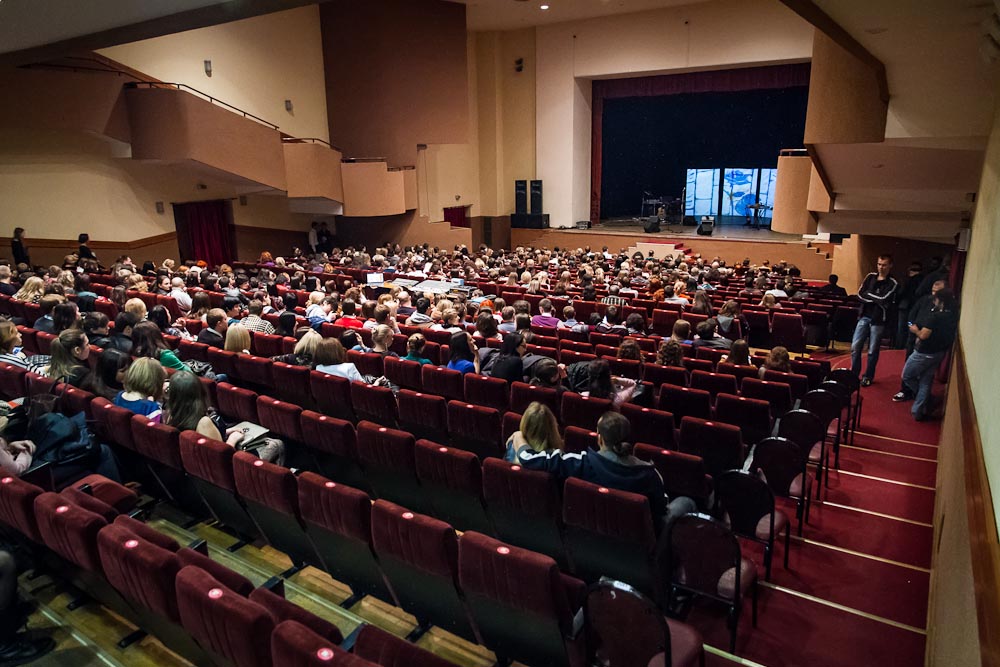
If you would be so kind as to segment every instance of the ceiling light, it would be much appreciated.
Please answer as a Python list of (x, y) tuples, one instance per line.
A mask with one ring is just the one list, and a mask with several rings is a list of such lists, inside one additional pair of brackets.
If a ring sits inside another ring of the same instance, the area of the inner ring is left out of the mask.
[(540, 6), (540, 9), (544, 11), (544, 10), (548, 10), (550, 7), (549, 5), (545, 4), (544, 4)]

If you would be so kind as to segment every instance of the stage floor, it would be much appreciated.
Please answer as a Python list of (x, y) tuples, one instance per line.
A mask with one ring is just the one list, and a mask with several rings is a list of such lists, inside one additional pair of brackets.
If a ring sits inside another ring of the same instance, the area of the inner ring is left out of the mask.
[(768, 228), (755, 229), (739, 224), (714, 225), (713, 234), (709, 237), (698, 237), (696, 233), (697, 226), (685, 226), (678, 224), (670, 225), (661, 225), (661, 232), (650, 234), (644, 233), (641, 225), (617, 224), (607, 224), (603, 221), (589, 230), (582, 230), (564, 229), (559, 231), (571, 232), (575, 231), (582, 234), (593, 233), (602, 233), (652, 238), (680, 238), (694, 239), (699, 238), (728, 239), (744, 241), (787, 242), (803, 242), (802, 235), (775, 232)]

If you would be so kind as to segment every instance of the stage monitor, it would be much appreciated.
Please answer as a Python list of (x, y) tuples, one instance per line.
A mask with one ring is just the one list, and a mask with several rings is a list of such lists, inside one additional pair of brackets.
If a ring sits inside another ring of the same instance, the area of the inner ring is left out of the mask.
[(758, 169), (726, 168), (723, 176), (722, 215), (744, 217), (747, 213), (746, 207), (756, 202), (757, 181)]
[(719, 204), (720, 169), (688, 169), (687, 174), (684, 209), (684, 216), (714, 215), (718, 212)]

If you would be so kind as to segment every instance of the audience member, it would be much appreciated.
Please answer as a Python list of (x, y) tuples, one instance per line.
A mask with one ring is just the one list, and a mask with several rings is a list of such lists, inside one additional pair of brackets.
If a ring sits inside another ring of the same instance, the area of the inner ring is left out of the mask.
[(480, 361), (477, 351), (477, 347), (471, 335), (463, 331), (453, 333), (449, 343), (450, 357), (447, 368), (451, 370), (456, 370), (464, 374), (472, 372), (480, 373)]
[(317, 343), (313, 357), (314, 369), (320, 372), (345, 378), (352, 381), (366, 382), (358, 370), (355, 364), (347, 361), (346, 350), (339, 340), (330, 338), (325, 338)]
[(28, 358), (21, 349), (22, 343), (21, 333), (13, 323), (7, 320), (0, 320), (0, 364), (9, 364), (13, 366), (26, 369), (28, 368)]
[(155, 359), (144, 357), (135, 360), (128, 368), (125, 374), (123, 390), (118, 393), (113, 400), (114, 404), (137, 414), (145, 416), (151, 421), (159, 423), (161, 419), (161, 404), (166, 376), (163, 366)]
[(188, 366), (181, 361), (166, 343), (160, 330), (153, 322), (146, 321), (138, 323), (133, 329), (133, 345), (132, 354), (136, 357), (148, 357), (157, 360), (166, 368), (177, 370), (190, 370)]
[(759, 371), (759, 377), (764, 378), (766, 371), (770, 370), (787, 373), (791, 373), (791, 363), (788, 350), (782, 346), (775, 346), (769, 353)]
[(114, 401), (120, 391), (124, 389), (125, 374), (131, 362), (131, 355), (114, 348), (107, 348), (102, 351), (100, 355), (88, 386), (83, 387), (89, 391), (110, 401)]
[(44, 374), (50, 378), (79, 388), (86, 380), (90, 372), (89, 368), (86, 364), (90, 352), (89, 341), (85, 333), (79, 329), (66, 329), (51, 341), (51, 360)]
[(199, 331), (197, 338), (197, 342), (222, 349), (225, 345), (226, 333), (229, 327), (228, 320), (225, 311), (217, 308), (208, 311), (205, 317), (206, 326)]

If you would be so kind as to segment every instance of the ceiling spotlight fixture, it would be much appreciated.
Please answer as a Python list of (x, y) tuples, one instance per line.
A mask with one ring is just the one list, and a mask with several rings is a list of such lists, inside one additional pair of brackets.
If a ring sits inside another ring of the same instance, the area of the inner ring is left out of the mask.
[(551, 7), (547, 4), (543, 4), (539, 6), (542, 11), (547, 10)]

